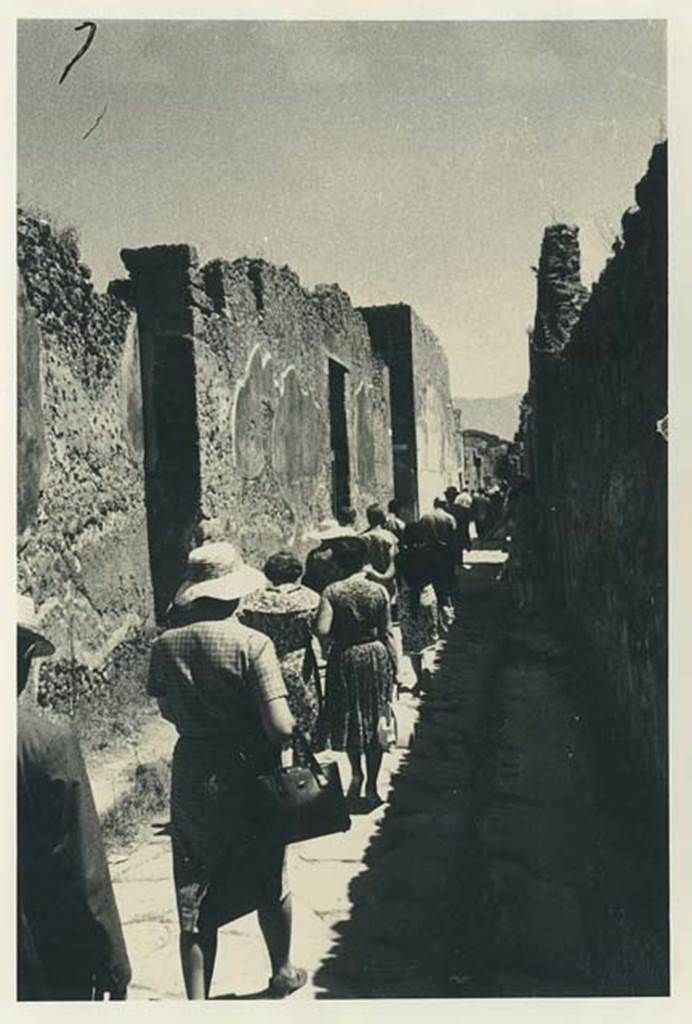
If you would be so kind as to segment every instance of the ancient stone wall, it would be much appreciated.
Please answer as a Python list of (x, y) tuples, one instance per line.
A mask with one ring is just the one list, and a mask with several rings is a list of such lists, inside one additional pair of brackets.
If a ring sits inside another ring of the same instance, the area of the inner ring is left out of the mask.
[(421, 514), (431, 510), (436, 497), (443, 497), (445, 488), (451, 484), (458, 486), (463, 457), (458, 448), (453, 406), (450, 391), (448, 361), (439, 341), (429, 327), (411, 309), (411, 343), (412, 347), (418, 477), (418, 501)]
[(463, 463), (450, 391), (448, 362), (439, 340), (409, 305), (401, 304), (367, 307), (361, 310), (367, 322), (374, 351), (380, 354), (389, 368), (394, 462), (395, 491), (405, 516), (410, 519), (431, 509), (435, 497), (442, 497), (446, 485), (459, 483)]
[(493, 434), (478, 430), (466, 429), (462, 435), (465, 480), (470, 489), (476, 490), (494, 485), (511, 476), (511, 468), (508, 459), (510, 448), (510, 443)]
[(111, 295), (96, 295), (72, 234), (57, 232), (48, 221), (21, 210), (18, 219), (18, 587), (33, 596), (43, 621), (57, 648), (55, 657), (43, 664), (39, 689), (41, 701), (65, 709), (90, 698), (102, 700), (127, 665), (128, 674), (139, 672), (153, 621), (145, 506), (143, 431), (138, 339), (135, 320), (127, 306)]
[(453, 402), (453, 415), (455, 438), (455, 450), (459, 453), (460, 457), (457, 486), (460, 487), (468, 486), (466, 456), (463, 437), (465, 427), (464, 424), (464, 416), (461, 408)]
[(618, 714), (620, 729), (648, 774), (661, 784), (667, 772), (667, 446), (657, 425), (667, 411), (667, 168), (665, 143), (655, 146), (646, 175), (636, 187), (636, 205), (622, 218), (622, 237), (588, 299), (580, 281), (577, 229), (558, 224), (546, 230), (538, 272), (538, 304), (531, 348), (531, 379), (523, 427), (528, 469), (535, 480), (545, 520), (544, 535), (546, 566), (554, 595), (559, 596), (596, 654)]
[[(191, 245), (169, 245), (121, 252), (129, 278), (111, 283), (108, 295), (96, 295), (71, 234), (58, 235), (47, 222), (21, 214), (19, 228), (20, 572), (23, 586), (33, 592), (58, 643), (57, 657), (45, 667), (45, 686), (70, 691), (70, 678), (89, 691), (106, 685), (103, 667), (114, 652), (134, 642), (143, 650), (155, 619), (161, 623), (184, 571), (188, 550), (205, 538), (229, 537), (256, 566), (279, 546), (294, 545), (302, 555), (311, 546), (310, 531), (342, 501), (355, 506), (362, 526), (366, 507), (375, 500), (383, 504), (394, 495), (392, 397), (396, 395), (398, 423), (406, 425), (408, 467), (414, 503), (429, 504), (459, 472), (446, 358), (436, 338), (406, 305), (393, 307), (403, 324), (402, 349), (390, 350), (374, 342), (364, 316), (337, 285), (305, 289), (292, 271), (257, 259), (215, 260), (202, 267)], [(390, 387), (390, 371), (399, 385)]]
[[(334, 465), (330, 424), (330, 361), (344, 377), (346, 463), (350, 503), (361, 513), (372, 501), (386, 501), (393, 493), (388, 372), (383, 359), (373, 352), (365, 323), (339, 286), (319, 286), (311, 292), (302, 287), (296, 273), (260, 260), (213, 261), (201, 268), (194, 250), (187, 246), (163, 247), (122, 253), (130, 275), (130, 291), (138, 312), (147, 386), (149, 350), (154, 382), (167, 365), (178, 397), (170, 401), (170, 387), (151, 393), (152, 432), (156, 440), (148, 461), (150, 483), (156, 494), (160, 534), (167, 537), (167, 553), (155, 580), (159, 612), (166, 607), (185, 552), (194, 538), (221, 536), (236, 540), (246, 557), (258, 566), (278, 546), (292, 544), (303, 554), (310, 545), (306, 535), (318, 521), (334, 512)], [(182, 495), (182, 508), (171, 523), (166, 495)], [(172, 429), (177, 433), (168, 464), (160, 454)], [(172, 465), (184, 452), (187, 487)]]
[(345, 408), (349, 499), (362, 517), (368, 503), (387, 500), (393, 492), (387, 368), (373, 353), (363, 319), (352, 307), (349, 297), (336, 286), (305, 290), (294, 272), (255, 259), (205, 267), (205, 276), (218, 275), (223, 300), (206, 320), (196, 347), (197, 385), (203, 516), (219, 522), (224, 533), (236, 537), (248, 556), (258, 563), (280, 544), (290, 543), (305, 551), (307, 530), (334, 511), (330, 431), (329, 360), (345, 368)]
[(360, 311), (365, 319), (373, 349), (385, 362), (389, 371), (394, 490), (406, 520), (417, 516), (418, 495), (415, 409), (410, 307), (403, 304), (362, 307)]

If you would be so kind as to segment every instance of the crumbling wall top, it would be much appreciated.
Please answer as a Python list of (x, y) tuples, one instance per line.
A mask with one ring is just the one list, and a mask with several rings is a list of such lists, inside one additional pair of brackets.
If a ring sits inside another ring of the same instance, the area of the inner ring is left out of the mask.
[(199, 264), (198, 252), (194, 246), (182, 243), (159, 245), (134, 249), (123, 248), (119, 254), (125, 266), (131, 274), (135, 273), (150, 272), (157, 270), (196, 268)]

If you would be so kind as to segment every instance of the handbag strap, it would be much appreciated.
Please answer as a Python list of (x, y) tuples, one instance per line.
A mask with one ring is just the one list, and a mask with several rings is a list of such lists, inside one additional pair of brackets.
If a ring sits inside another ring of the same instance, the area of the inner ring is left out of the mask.
[(308, 640), (305, 650), (304, 668), (307, 668), (308, 676), (312, 678), (317, 695), (318, 703), (318, 710), (321, 714), (324, 704), (324, 697), (321, 684), (319, 664), (311, 641)]
[(323, 786), (328, 784), (328, 780), (323, 768), (318, 761), (307, 738), (302, 730), (296, 725), (293, 735), (294, 744), (300, 746), (306, 756), (309, 767), (315, 776), (318, 785)]

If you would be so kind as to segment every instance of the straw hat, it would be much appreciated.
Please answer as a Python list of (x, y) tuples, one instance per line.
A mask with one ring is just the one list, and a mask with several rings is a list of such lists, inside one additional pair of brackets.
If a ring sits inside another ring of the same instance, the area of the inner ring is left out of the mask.
[(316, 530), (310, 531), (306, 534), (307, 539), (311, 541), (324, 541), (337, 539), (356, 535), (354, 529), (349, 526), (342, 526), (333, 518), (328, 518), (321, 521)]
[(209, 542), (189, 552), (185, 577), (174, 598), (174, 605), (185, 606), (200, 598), (209, 598), (225, 601), (236, 600), (266, 585), (267, 581), (263, 573), (244, 562), (236, 548), (228, 542)]
[(55, 651), (54, 645), (45, 635), (38, 621), (33, 600), (30, 596), (17, 594), (17, 627), (30, 636), (35, 645), (34, 656), (44, 657), (52, 655)]

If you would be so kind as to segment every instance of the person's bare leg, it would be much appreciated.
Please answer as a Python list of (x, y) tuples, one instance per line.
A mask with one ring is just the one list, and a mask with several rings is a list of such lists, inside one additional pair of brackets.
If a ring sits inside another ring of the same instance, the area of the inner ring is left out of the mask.
[(422, 680), (422, 655), (419, 653), (411, 653), (409, 657), (416, 679), (415, 684), (411, 692), (415, 694), (420, 693)]
[(204, 958), (204, 980), (205, 998), (208, 999), (209, 997), (217, 953), (218, 939), (218, 929), (202, 925), (200, 928), (200, 933)]
[(302, 968), (295, 967), (290, 960), (290, 950), (292, 934), (292, 902), (290, 893), (281, 898), (258, 909), (259, 922), (270, 959), (272, 973), (270, 981), (270, 990), (273, 995), (283, 997), (303, 986), (307, 980), (307, 972)]
[(425, 691), (430, 689), (432, 673), (432, 665), (434, 662), (434, 655), (430, 648), (427, 648), (421, 655), (421, 689)]
[(364, 779), (361, 753), (356, 751), (349, 751), (347, 752), (351, 770), (351, 781), (348, 788), (347, 799), (359, 799)]
[(274, 901), (258, 909), (258, 917), (260, 926), (267, 948), (270, 960), (273, 977), (282, 971), (291, 970), (290, 957), (290, 950), (292, 931), (292, 902), (290, 892), (282, 899)]
[(367, 771), (365, 792), (366, 798), (369, 802), (376, 803), (382, 803), (377, 790), (377, 783), (382, 761), (383, 752), (379, 743), (376, 738), (370, 745), (366, 752), (366, 765)]
[(193, 933), (187, 932), (180, 932), (180, 955), (186, 993), (188, 1000), (203, 1000), (208, 998), (215, 962), (217, 947), (217, 933), (216, 929), (205, 928)]

